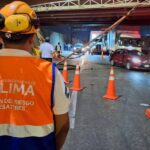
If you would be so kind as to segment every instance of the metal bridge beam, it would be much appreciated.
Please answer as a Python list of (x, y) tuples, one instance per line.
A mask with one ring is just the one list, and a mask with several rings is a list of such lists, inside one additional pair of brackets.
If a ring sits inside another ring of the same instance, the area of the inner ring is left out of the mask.
[(102, 9), (119, 8), (131, 8), (137, 5), (139, 5), (139, 7), (150, 7), (150, 0), (117, 0), (83, 0), (62, 0), (64, 1), (60, 1), (45, 3), (34, 5), (32, 5), (32, 8), (37, 12), (57, 11), (68, 10), (73, 10), (90, 9)]

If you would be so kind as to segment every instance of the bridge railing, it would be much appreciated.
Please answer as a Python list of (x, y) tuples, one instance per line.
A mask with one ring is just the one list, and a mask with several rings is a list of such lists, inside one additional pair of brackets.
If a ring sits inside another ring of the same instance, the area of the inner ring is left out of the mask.
[(64, 1), (60, 1), (44, 3), (40, 4), (32, 5), (32, 8), (37, 12), (49, 11), (66, 10), (86, 9), (92, 9), (99, 8), (103, 9), (110, 8), (131, 8), (137, 5), (141, 4), (140, 7), (149, 7), (150, 5), (150, 0), (118, 0), (62, 0)]

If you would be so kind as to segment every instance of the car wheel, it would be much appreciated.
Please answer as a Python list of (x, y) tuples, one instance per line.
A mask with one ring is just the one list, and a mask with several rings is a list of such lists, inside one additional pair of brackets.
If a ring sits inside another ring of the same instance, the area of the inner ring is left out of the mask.
[(115, 64), (114, 60), (111, 60), (110, 63), (113, 67)]
[(130, 62), (127, 62), (126, 65), (126, 69), (130, 70), (131, 69), (131, 65)]

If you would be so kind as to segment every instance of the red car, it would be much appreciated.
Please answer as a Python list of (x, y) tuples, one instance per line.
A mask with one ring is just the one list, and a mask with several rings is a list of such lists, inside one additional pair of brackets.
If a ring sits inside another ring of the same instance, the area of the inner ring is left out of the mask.
[(150, 58), (141, 52), (136, 50), (135, 50), (119, 49), (117, 50), (113, 53), (112, 53), (110, 57), (110, 61), (111, 65), (117, 65), (122, 66), (129, 70), (132, 69), (141, 69), (150, 70)]

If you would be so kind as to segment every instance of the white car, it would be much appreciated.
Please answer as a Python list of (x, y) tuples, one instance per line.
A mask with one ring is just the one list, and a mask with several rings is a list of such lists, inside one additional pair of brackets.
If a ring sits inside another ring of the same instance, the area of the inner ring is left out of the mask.
[(82, 48), (85, 46), (81, 43), (76, 43), (73, 47), (73, 52), (80, 53), (82, 53)]

